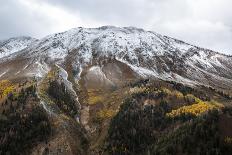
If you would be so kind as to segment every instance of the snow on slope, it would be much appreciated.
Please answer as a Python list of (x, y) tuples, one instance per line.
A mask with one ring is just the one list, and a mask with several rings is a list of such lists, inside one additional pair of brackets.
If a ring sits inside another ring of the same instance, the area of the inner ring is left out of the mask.
[(36, 41), (36, 39), (29, 37), (15, 37), (17, 38), (12, 38), (5, 40), (0, 41), (0, 58), (2, 58), (9, 55), (19, 51), (25, 48), (32, 43)]
[[(123, 28), (105, 26), (95, 29), (75, 28), (65, 32), (52, 35), (48, 36), (41, 40), (34, 46), (30, 49), (37, 50), (43, 50), (47, 56), (53, 59), (64, 58), (68, 53), (72, 49), (79, 49), (79, 56), (81, 56), (84, 62), (90, 62), (94, 55), (103, 56), (114, 56), (119, 57), (128, 56), (131, 61), (138, 62), (138, 58), (136, 54), (136, 50), (142, 51), (139, 54), (145, 57), (151, 57), (155, 55), (161, 55), (167, 52), (174, 51), (177, 47), (182, 45), (178, 43), (172, 44), (174, 45), (169, 44), (169, 41), (174, 41), (170, 38), (165, 38), (162, 36), (153, 32), (149, 32), (139, 29), (131, 27)], [(193, 46), (189, 46), (189, 48)]]
[[(144, 60), (151, 59), (156, 56), (164, 56), (168, 54), (182, 56), (195, 50), (200, 51), (196, 54), (194, 54), (192, 59), (193, 61), (203, 63), (209, 67), (212, 67), (210, 62), (209, 64), (206, 59), (211, 60), (211, 59), (206, 58), (210, 53), (205, 50), (189, 44), (182, 41), (171, 38), (152, 32), (132, 27), (120, 28), (118, 27), (108, 26), (97, 28), (75, 28), (68, 31), (47, 36), (29, 48), (29, 50), (35, 54), (34, 51), (39, 51), (43, 53), (36, 52), (37, 54), (46, 56), (54, 60), (57, 59), (63, 59), (67, 56), (70, 51), (74, 49), (78, 49), (77, 55), (82, 62), (87, 63), (91, 62), (94, 57), (116, 57), (120, 58), (125, 59), (134, 65), (140, 66), (139, 56), (140, 58), (141, 56)], [(215, 56), (212, 63), (218, 63), (217, 56)]]
[(14, 57), (21, 56), (25, 57), (27, 59), (31, 59), (35, 62), (41, 62), (41, 64), (52, 63), (64, 63), (69, 56), (74, 60), (71, 65), (73, 66), (74, 70), (78, 70), (78, 75), (80, 75), (80, 71), (86, 66), (91, 65), (98, 65), (102, 63), (102, 60), (109, 59), (115, 59), (128, 65), (133, 70), (143, 77), (155, 77), (185, 82), (186, 83), (193, 83), (204, 82), (213, 77), (216, 80), (226, 80), (230, 83), (232, 76), (232, 57), (227, 56), (213, 51), (194, 46), (179, 40), (165, 36), (149, 31), (132, 27), (128, 27), (122, 28), (110, 26), (105, 26), (98, 28), (75, 28), (61, 33), (53, 34), (31, 44), (19, 53), (15, 53)]

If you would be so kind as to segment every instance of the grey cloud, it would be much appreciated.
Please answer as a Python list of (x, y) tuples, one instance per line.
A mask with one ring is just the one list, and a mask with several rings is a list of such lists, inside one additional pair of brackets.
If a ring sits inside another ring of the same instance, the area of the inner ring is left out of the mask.
[(89, 18), (89, 19), (101, 21), (110, 25), (127, 26), (135, 26), (159, 32), (163, 34), (170, 35), (197, 45), (229, 54), (232, 54), (232, 46), (230, 43), (232, 40), (232, 12), (230, 7), (232, 3), (230, 0), (154, 0), (81, 0), (43, 0), (48, 3), (62, 7), (72, 12), (78, 11), (83, 18)]
[(6, 0), (8, 1), (1, 2), (0, 11), (0, 39), (5, 39), (11, 37), (27, 35), (27, 36), (40, 37), (46, 34), (45, 30), (47, 31), (51, 31), (51, 26), (50, 28), (51, 22), (45, 17), (40, 15), (30, 11), (30, 10), (26, 9), (22, 4), (15, 0)]
[[(65, 1), (59, 0), (58, 1), (54, 0), (49, 1), (45, 0), (45, 2), (48, 2), (52, 4), (60, 6), (72, 11), (73, 12), (78, 11), (83, 18), (92, 18), (96, 20), (101, 20), (99, 21), (114, 23), (119, 25), (122, 24), (126, 24), (130, 23), (134, 24), (138, 23), (138, 19), (144, 18), (143, 19), (145, 20), (149, 18), (149, 16), (145, 15), (144, 12), (151, 12), (151, 8), (147, 7), (143, 1), (139, 0), (116, 0), (118, 1), (110, 0), (76, 0), (78, 1), (73, 0), (69, 0)], [(129, 20), (124, 20), (127, 19)]]
[[(74, 26), (95, 27), (100, 25), (98, 24), (90, 24), (86, 21), (92, 21), (92, 23), (100, 23), (105, 25), (126, 26), (134, 26), (153, 31), (187, 41), (193, 44), (230, 54), (232, 54), (232, 30), (231, 32), (232, 24), (232, 12), (230, 8), (232, 5), (232, 0), (152, 0), (23, 0), (26, 1), (32, 1), (42, 5), (47, 4), (57, 8), (61, 8), (76, 17), (80, 17), (82, 23), (78, 23)], [(53, 27), (57, 25), (48, 16), (46, 16), (34, 13), (32, 14), (20, 6), (19, 0), (10, 0), (4, 1), (0, 8), (0, 15), (1, 23), (4, 28), (0, 30), (1, 38), (21, 34), (25, 34), (42, 37), (44, 35), (54, 31)], [(6, 6), (10, 7), (15, 11), (10, 12), (3, 8)]]
[[(59, 0), (42, 0), (45, 2), (55, 5), (63, 7), (67, 9), (72, 12), (78, 11), (82, 17), (87, 18), (91, 18), (94, 20), (98, 20), (109, 23), (112, 23), (116, 25), (137, 26), (144, 27), (148, 27), (144, 25), (147, 25), (151, 21), (158, 21), (162, 18), (169, 19), (173, 19), (177, 18), (187, 16), (186, 12), (188, 12), (188, 8), (185, 7), (186, 2), (182, 1), (174, 0), (116, 0), (65, 0), (67, 1)], [(181, 14), (184, 10), (185, 14)]]

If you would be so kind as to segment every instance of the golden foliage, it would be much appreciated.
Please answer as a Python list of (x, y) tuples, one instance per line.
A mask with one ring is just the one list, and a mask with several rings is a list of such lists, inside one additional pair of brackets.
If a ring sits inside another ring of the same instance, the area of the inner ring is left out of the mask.
[(103, 101), (103, 97), (99, 96), (90, 96), (88, 100), (88, 102), (91, 106), (92, 105), (99, 103), (102, 103)]
[(170, 89), (162, 87), (161, 89), (161, 93), (162, 92), (167, 95), (171, 96), (175, 96), (177, 99), (181, 99), (184, 98), (184, 95), (180, 92), (176, 90), (172, 91)]
[(166, 114), (166, 116), (174, 118), (173, 117), (179, 116), (183, 114), (191, 114), (195, 116), (198, 116), (205, 112), (214, 108), (218, 108), (218, 106), (214, 104), (212, 104), (209, 102), (204, 102), (199, 99), (198, 99), (195, 104), (190, 105), (181, 107), (179, 109), (173, 110), (171, 112)]
[(0, 83), (0, 89), (2, 93), (4, 89), (9, 86), (12, 85), (10, 81), (8, 80), (1, 80)]
[(232, 144), (232, 137), (225, 136), (227, 137), (224, 138), (224, 142), (227, 144)]
[(111, 118), (115, 115), (116, 112), (113, 110), (105, 109), (100, 110), (97, 114), (97, 119), (101, 120)]
[(52, 70), (47, 73), (47, 78), (50, 79), (54, 78), (56, 76), (55, 71), (52, 71)]
[(88, 92), (88, 104), (91, 105), (98, 104), (99, 103), (103, 103), (104, 99), (104, 93), (99, 89), (89, 89)]
[(177, 91), (175, 91), (174, 90), (173, 95), (177, 97), (176, 98), (180, 99), (184, 98), (184, 96), (181, 92)]
[(0, 82), (0, 96), (6, 96), (7, 95), (14, 90), (14, 87), (12, 83), (8, 80), (3, 80), (1, 81)]
[(14, 89), (14, 87), (12, 86), (8, 86), (10, 87), (6, 87), (3, 92), (3, 96), (5, 96), (12, 92)]

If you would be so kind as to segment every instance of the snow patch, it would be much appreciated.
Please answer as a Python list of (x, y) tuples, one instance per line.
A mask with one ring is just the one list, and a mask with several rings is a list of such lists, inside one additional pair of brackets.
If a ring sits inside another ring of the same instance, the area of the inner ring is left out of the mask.
[(0, 74), (0, 77), (4, 76), (8, 71), (8, 70)]
[(17, 75), (22, 71), (19, 71), (14, 74)]
[(141, 77), (145, 78), (152, 77), (158, 77), (159, 75), (156, 71), (149, 69), (141, 67), (136, 66), (131, 64), (126, 61), (119, 58), (117, 58), (117, 60), (123, 63), (128, 65), (134, 72), (138, 73)]
[[(79, 101), (79, 99), (74, 89), (73, 90), (73, 85), (68, 79), (68, 74), (66, 70), (65, 70), (57, 64), (56, 65), (59, 69), (59, 77), (61, 77), (62, 83), (63, 81), (65, 85), (68, 90), (71, 91), (72, 95), (74, 95), (75, 98), (77, 102), (79, 110), (80, 108), (81, 110), (81, 105)], [(77, 122), (79, 121), (77, 118)], [(78, 118), (78, 116), (75, 117)]]
[(67, 74), (66, 70), (63, 69), (63, 68), (56, 64), (56, 65), (59, 69), (59, 75), (67, 88), (70, 90), (76, 95), (76, 93), (73, 89), (73, 85), (68, 79), (68, 72)]
[(104, 72), (103, 72), (101, 67), (99, 66), (92, 66), (89, 70), (88, 74), (94, 75), (95, 76), (101, 80), (101, 81), (105, 81), (106, 79), (106, 82), (112, 84), (110, 85), (114, 85), (114, 84), (111, 80), (107, 78)]

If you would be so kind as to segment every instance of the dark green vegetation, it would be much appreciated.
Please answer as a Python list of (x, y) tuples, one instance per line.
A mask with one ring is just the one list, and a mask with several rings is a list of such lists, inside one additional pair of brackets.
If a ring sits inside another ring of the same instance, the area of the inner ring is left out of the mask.
[[(48, 153), (55, 154), (93, 154), (132, 155), (136, 154), (157, 155), (230, 155), (232, 152), (232, 108), (223, 105), (225, 101), (228, 106), (231, 102), (229, 95), (211, 88), (200, 86), (196, 88), (192, 88), (179, 83), (162, 81), (141, 80), (127, 84), (110, 91), (94, 89), (88, 89), (82, 97), (89, 109), (79, 109), (73, 95), (64, 83), (51, 72), (49, 77), (40, 83), (36, 90), (36, 82), (26, 82), (15, 87), (13, 93), (9, 93), (7, 98), (1, 100), (0, 119), (0, 154), (29, 154), (33, 153), (38, 154)], [(46, 103), (44, 108), (40, 106), (40, 99)], [(37, 90), (39, 90), (40, 96), (39, 100), (37, 96)], [(78, 120), (78, 117), (84, 119), (84, 120)]]
[[(134, 93), (123, 102), (117, 115), (112, 119), (104, 147), (104, 151), (108, 154), (143, 154), (166, 155), (213, 155), (230, 155), (232, 152), (232, 134), (231, 130), (224, 134), (226, 129), (231, 127), (221, 123), (228, 119), (228, 123), (232, 121), (231, 108), (221, 107), (206, 111), (199, 116), (192, 115), (191, 113), (187, 114), (181, 114), (177, 117), (168, 117), (167, 114), (173, 109), (178, 109), (185, 105), (190, 105), (200, 99), (196, 97), (193, 100), (189, 98), (190, 94), (195, 94), (195, 96), (199, 96), (203, 101), (207, 101), (211, 100), (212, 94), (207, 94), (201, 91), (179, 84), (173, 82), (168, 84), (148, 84), (146, 80), (145, 83), (140, 81), (131, 87), (146, 88), (145, 90)], [(161, 88), (165, 85), (165, 89)], [(176, 90), (179, 92), (175, 94)]]
[(35, 85), (28, 86), (22, 86), (22, 88), (19, 88), (18, 92), (10, 93), (6, 99), (1, 103), (0, 124), (0, 154), (7, 154), (11, 155), (16, 154), (29, 154), (32, 147), (40, 142), (47, 140), (51, 132), (51, 127), (48, 118), (47, 114), (41, 106), (40, 106), (38, 98), (37, 98)]
[(70, 94), (65, 86), (63, 82), (60, 83), (56, 80), (49, 83), (48, 93), (53, 99), (61, 111), (62, 111), (66, 114), (74, 118), (77, 113), (78, 113), (77, 109), (76, 102)]
[(158, 140), (152, 147), (151, 154), (168, 154), (173, 155), (177, 154), (200, 155), (208, 155), (206, 154), (213, 155), (230, 155), (232, 151), (232, 143), (226, 143), (224, 138), (222, 137), (221, 132), (219, 126), (219, 121), (224, 121), (219, 118), (225, 114), (229, 114), (228, 118), (232, 116), (227, 112), (223, 110), (220, 114), (218, 110), (213, 110), (208, 112), (208, 114), (198, 118), (194, 119), (190, 122), (188, 122), (176, 130), (170, 132), (166, 135), (161, 136)]
[(161, 102), (159, 105), (155, 106), (152, 105), (144, 107), (135, 100), (142, 96), (134, 96), (134, 99), (127, 99), (121, 108), (117, 116), (112, 120), (110, 129), (109, 130), (109, 135), (108, 140), (109, 142), (107, 147), (110, 151), (110, 153), (118, 154), (129, 153), (138, 154), (148, 149), (149, 145), (153, 144), (157, 140), (157, 136), (158, 132), (164, 130), (170, 122), (170, 119), (166, 119), (165, 115), (169, 108), (165, 102)]

